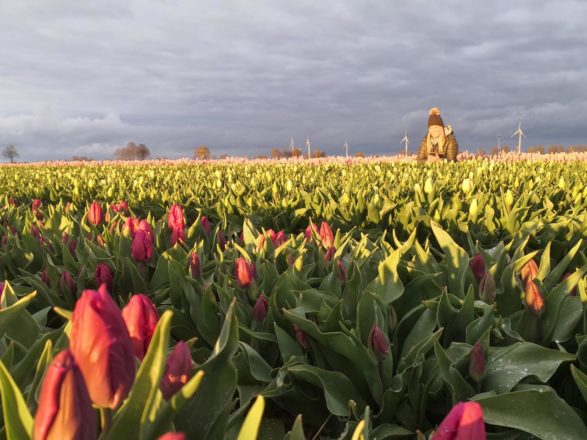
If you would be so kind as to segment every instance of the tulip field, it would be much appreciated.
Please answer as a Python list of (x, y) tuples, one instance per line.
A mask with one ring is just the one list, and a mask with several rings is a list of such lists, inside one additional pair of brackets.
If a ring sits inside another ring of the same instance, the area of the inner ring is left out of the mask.
[(374, 159), (342, 161), (176, 161), (21, 164), (0, 166), (0, 439), (166, 439), (336, 439), (347, 440), (424, 439), (577, 440), (587, 438), (587, 160), (474, 160), (433, 164)]

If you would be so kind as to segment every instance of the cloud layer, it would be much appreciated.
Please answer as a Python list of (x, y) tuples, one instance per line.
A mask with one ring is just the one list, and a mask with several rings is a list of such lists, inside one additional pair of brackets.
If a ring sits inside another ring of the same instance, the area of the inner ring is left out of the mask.
[(456, 1), (313, 1), (280, 2), (261, 0), (250, 2), (234, 0), (96, 2), (26, 0), (0, 3), (0, 23), (4, 44), (0, 45), (0, 145), (16, 144), (22, 160), (65, 159), (77, 154), (110, 159), (115, 149), (132, 140), (147, 144), (154, 156), (189, 157), (196, 145), (207, 144), (214, 154), (255, 155), (275, 147), (288, 147), (290, 135), (301, 145), (308, 135), (314, 145), (332, 154), (342, 154), (345, 140), (354, 148), (370, 153), (398, 152), (405, 127), (414, 146), (424, 133), (428, 108), (440, 106), (445, 122), (453, 126), (462, 149), (494, 146), (498, 134), (504, 142), (515, 143), (510, 137), (521, 117), (527, 136), (526, 145), (587, 143), (585, 120), (587, 100), (585, 51), (587, 4), (582, 1), (537, 2), (533, 0), (480, 2)]

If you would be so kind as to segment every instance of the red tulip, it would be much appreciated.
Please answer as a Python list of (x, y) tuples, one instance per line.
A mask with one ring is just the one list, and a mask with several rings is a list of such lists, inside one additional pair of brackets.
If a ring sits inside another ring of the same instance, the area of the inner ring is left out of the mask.
[(310, 242), (312, 239), (312, 230), (318, 235), (319, 233), (318, 226), (312, 223), (306, 228), (305, 233), (306, 242)]
[(327, 263), (331, 261), (334, 256), (336, 252), (336, 248), (333, 246), (334, 247), (330, 247), (325, 254), (324, 258)]
[(70, 272), (64, 270), (61, 274), (58, 282), (58, 286), (61, 291), (66, 292), (75, 297), (77, 292), (77, 284), (73, 278)]
[(524, 301), (526, 306), (527, 310), (535, 316), (539, 316), (543, 313), (545, 304), (544, 302), (544, 298), (540, 290), (534, 281), (531, 278), (526, 284)]
[(63, 439), (84, 440), (97, 439), (97, 426), (96, 413), (92, 406), (86, 385), (81, 372), (70, 350), (64, 350), (56, 356), (48, 368), (44, 376), (39, 397), (39, 405), (35, 416), (33, 440), (59, 440)]
[(243, 288), (248, 288), (251, 284), (255, 276), (255, 271), (256, 273), (254, 262), (247, 263), (246, 259), (242, 257), (238, 257), (235, 262), (235, 277), (238, 287)]
[(113, 272), (111, 268), (108, 264), (104, 263), (99, 263), (96, 268), (94, 274), (94, 279), (97, 285), (106, 284), (108, 291), (112, 291), (113, 287)]
[(202, 216), (200, 220), (201, 225), (206, 235), (209, 235), (211, 231), (211, 226), (208, 218), (206, 217), (208, 216)]
[(180, 432), (169, 432), (165, 434), (159, 437), (158, 436), (158, 440), (186, 440), (186, 436), (184, 433)]
[(114, 203), (110, 206), (113, 211), (119, 213), (128, 211), (128, 205), (126, 201), (122, 200), (118, 203)]
[(98, 407), (115, 409), (127, 395), (134, 381), (135, 375), (135, 365), (133, 345), (120, 310), (108, 293), (104, 284), (97, 290), (85, 290), (76, 304), (71, 319), (70, 348), (83, 375), (92, 400)]
[(68, 232), (64, 232), (62, 236), (62, 240), (63, 244), (67, 246), (69, 251), (72, 256), (76, 256), (77, 246), (77, 240), (74, 238), (69, 236)]
[(522, 280), (526, 283), (530, 280), (534, 280), (536, 277), (538, 273), (539, 269), (535, 261), (533, 260), (529, 260), (522, 268), (520, 273)]
[(124, 236), (129, 236), (132, 238), (134, 238), (139, 227), (140, 221), (138, 218), (135, 218), (129, 217), (125, 222), (122, 228), (122, 232)]
[(40, 199), (34, 199), (31, 205), (31, 208), (33, 213), (38, 220), (40, 220), (43, 218), (43, 214), (40, 210), (41, 206), (42, 208), (42, 203)]
[(486, 272), (479, 284), (479, 298), (488, 304), (492, 304), (496, 298), (496, 283), (494, 277), (490, 272)]
[(294, 329), (296, 340), (304, 349), (308, 350), (310, 347), (310, 343), (307, 334), (300, 328), (298, 324), (294, 324)]
[(272, 242), (274, 247), (276, 248), (280, 246), (284, 243), (286, 242), (287, 238), (284, 232), (282, 230), (276, 233), (272, 231), (274, 233), (270, 235), (270, 238)]
[(267, 315), (268, 311), (269, 305), (268, 301), (264, 294), (261, 293), (256, 302), (253, 308), (252, 314), (255, 321), (263, 321)]
[(469, 266), (475, 277), (478, 283), (482, 279), (485, 274), (485, 262), (482, 254), (478, 253), (469, 261)]
[(95, 201), (93, 202), (92, 202), (90, 206), (87, 214), (87, 218), (88, 222), (94, 226), (96, 226), (101, 223), (102, 219), (102, 208), (101, 204)]
[(377, 358), (377, 359), (382, 360), (386, 358), (389, 354), (389, 344), (385, 335), (381, 329), (378, 325), (373, 325), (370, 333), (368, 338), (368, 342), (369, 346)]
[(484, 378), (485, 374), (485, 356), (483, 348), (479, 341), (474, 345), (470, 354), (469, 361), (469, 374), (476, 382), (480, 382)]
[(199, 256), (196, 252), (192, 252), (189, 256), (189, 262), (190, 272), (192, 277), (195, 278), (199, 277), (201, 274), (201, 262)]
[(190, 374), (192, 370), (193, 363), (189, 347), (184, 341), (179, 341), (174, 348), (168, 358), (166, 368), (160, 387), (164, 398), (168, 400), (186, 384), (190, 378)]
[(184, 212), (180, 204), (173, 204), (170, 209), (168, 215), (168, 227), (170, 230), (177, 229), (181, 229), (185, 228)]
[(326, 248), (332, 248), (334, 245), (334, 235), (330, 226), (327, 222), (322, 222), (320, 228), (320, 237), (323, 244)]
[(217, 241), (219, 246), (222, 252), (223, 250), (223, 253), (226, 247), (226, 238), (223, 231), (222, 230), (218, 230), (217, 237)]
[(341, 260), (337, 260), (338, 275), (340, 283), (343, 284), (346, 282), (348, 276), (347, 271), (344, 265)]
[(153, 255), (154, 250), (152, 238), (148, 233), (141, 229), (137, 230), (132, 242), (131, 249), (131, 254), (135, 261), (140, 262), (149, 262)]
[(132, 341), (135, 356), (140, 360), (144, 358), (155, 330), (159, 317), (156, 308), (150, 299), (146, 296), (142, 294), (137, 294), (132, 296), (129, 302), (122, 310), (122, 315)]
[(481, 405), (476, 402), (461, 402), (454, 406), (449, 413), (444, 419), (436, 431), (432, 436), (431, 440), (486, 440), (485, 425)]

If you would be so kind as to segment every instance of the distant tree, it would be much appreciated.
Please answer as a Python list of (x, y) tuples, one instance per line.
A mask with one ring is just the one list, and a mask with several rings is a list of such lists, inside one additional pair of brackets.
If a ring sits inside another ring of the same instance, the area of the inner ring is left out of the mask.
[(476, 152), (477, 155), (481, 156), (485, 156), (485, 152), (483, 148), (481, 147), (479, 147)]
[(490, 151), (490, 155), (494, 156), (498, 155), (498, 154), (500, 151), (501, 150), (497, 148), (499, 147), (492, 147)]
[(321, 150), (316, 148), (312, 152), (312, 157), (315, 158), (322, 158), (326, 157), (326, 153), (322, 151)]
[(544, 154), (544, 148), (542, 145), (538, 145), (536, 146), (532, 146), (527, 148), (526, 151), (529, 153), (540, 154)]
[(293, 157), (297, 158), (302, 156), (302, 150), (296, 147), (291, 152), (291, 157)]
[(276, 148), (272, 148), (271, 151), (271, 158), (274, 159), (279, 159), (284, 157), (283, 152), (280, 150)]
[(364, 158), (365, 157), (365, 153), (361, 151), (357, 151), (354, 156), (356, 157), (360, 157)]
[(268, 159), (268, 156), (261, 154), (260, 154), (256, 156), (255, 159)]
[(508, 144), (502, 146), (500, 151), (501, 151), (505, 153), (509, 153), (510, 152), (510, 148)]
[(19, 156), (19, 155), (15, 146), (13, 145), (9, 145), (5, 146), (2, 152), (3, 157), (10, 160), (11, 163), (14, 163), (14, 159)]
[(94, 161), (95, 159), (86, 156), (82, 156), (74, 155), (71, 160), (74, 161)]
[(194, 151), (194, 159), (205, 160), (210, 159), (211, 155), (210, 151), (208, 147), (203, 145), (199, 145)]
[(119, 160), (143, 160), (150, 156), (150, 152), (148, 148), (143, 144), (137, 144), (133, 142), (129, 142), (126, 146), (115, 151), (116, 159)]
[(221, 154), (219, 157), (220, 160), (224, 160), (228, 158), (228, 155), (226, 154)]

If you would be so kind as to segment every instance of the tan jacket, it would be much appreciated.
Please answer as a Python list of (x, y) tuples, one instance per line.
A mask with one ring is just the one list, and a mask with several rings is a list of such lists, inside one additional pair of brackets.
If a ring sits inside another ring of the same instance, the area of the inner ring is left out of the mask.
[(429, 154), (437, 154), (441, 158), (446, 159), (452, 161), (456, 161), (458, 152), (458, 144), (455, 137), (450, 125), (444, 126), (445, 133), (445, 143), (443, 151), (437, 151), (427, 152), (427, 135), (425, 135), (420, 144), (417, 160), (419, 161), (426, 161)]

